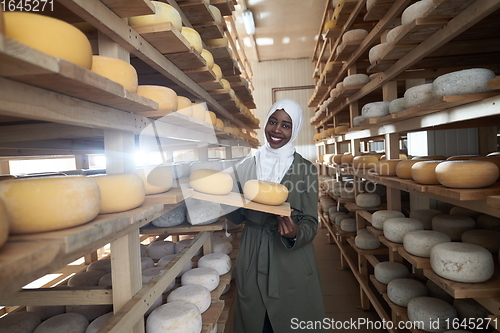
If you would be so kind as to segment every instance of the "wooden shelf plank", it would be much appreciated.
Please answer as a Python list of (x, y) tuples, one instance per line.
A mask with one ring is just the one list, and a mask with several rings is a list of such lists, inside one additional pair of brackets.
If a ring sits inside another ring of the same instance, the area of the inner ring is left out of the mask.
[(335, 61), (345, 61), (358, 49), (362, 42), (361, 40), (357, 41), (352, 41), (346, 42), (339, 44), (339, 45), (335, 51), (336, 52), (335, 57), (334, 56)]
[(468, 298), (483, 298), (500, 297), (500, 272), (495, 272), (491, 279), (482, 283), (461, 283), (442, 278), (432, 271), (432, 269), (424, 269), (424, 275), (438, 285), (450, 295), (457, 299)]
[(145, 202), (150, 203), (174, 204), (177, 204), (183, 202), (183, 200), (191, 196), (192, 194), (192, 190), (186, 189), (182, 190), (179, 188), (171, 188), (169, 191), (157, 194), (151, 195), (147, 195)]
[(226, 46), (215, 46), (207, 45), (206, 49), (211, 52), (213, 56), (216, 63), (217, 63), (217, 59), (230, 58), (231, 58), (231, 53), (232, 53), (228, 47)]
[(154, 14), (154, 7), (149, 0), (102, 0), (103, 3), (109, 8), (117, 15), (122, 18), (125, 18), (133, 16), (145, 15)]
[(417, 44), (421, 42), (426, 39), (448, 22), (448, 19), (438, 19), (434, 20), (422, 18), (418, 18), (404, 26), (398, 36), (396, 36), (395, 41), (396, 44)]
[(348, 238), (347, 240), (348, 242), (351, 246), (359, 255), (364, 255), (362, 256), (369, 255), (381, 255), (388, 254), (388, 249), (384, 247), (376, 249), (377, 250), (364, 250), (359, 248), (355, 245), (355, 241), (354, 238)]
[(202, 332), (206, 332), (208, 333), (212, 331), (217, 323), (221, 314), (224, 308), (224, 301), (222, 300), (212, 300), (212, 302), (209, 308), (202, 315)]
[(488, 196), (500, 195), (500, 183), (496, 183), (486, 188), (470, 189), (457, 189), (449, 188), (442, 186), (433, 186), (429, 187), (428, 192), (434, 194), (453, 199), (462, 201), (475, 200), (487, 200)]
[(193, 81), (198, 82), (211, 82), (215, 81), (217, 82), (218, 80), (214, 72), (209, 67), (205, 66), (199, 68), (187, 69), (184, 71), (188, 77), (190, 77)]
[(430, 268), (430, 259), (416, 256), (410, 254), (403, 248), (405, 247), (399, 247), (398, 250), (399, 254), (416, 268), (421, 269)]
[(383, 17), (391, 7), (394, 4), (395, 0), (376, 0), (367, 12), (364, 17), (365, 22), (366, 21), (378, 21), (382, 19)]
[(192, 47), (189, 52), (171, 53), (165, 54), (165, 57), (171, 61), (175, 65), (180, 69), (185, 70), (193, 69), (202, 67), (206, 67), (206, 62), (204, 58), (195, 50)]
[(146, 235), (171, 234), (169, 235), (180, 234), (186, 234), (195, 233), (203, 231), (214, 231), (223, 230), (224, 225), (224, 221), (220, 219), (220, 220), (214, 223), (205, 225), (192, 225), (187, 222), (183, 222), (182, 224), (176, 226), (170, 227), (155, 227), (151, 225), (148, 225), (140, 229), (140, 233)]
[(211, 0), (210, 3), (210, 4), (215, 6), (221, 11), (221, 15), (224, 16), (231, 16), (233, 11), (235, 10), (234, 4), (229, 0)]
[(494, 90), (492, 89), (496, 90), (500, 89), (500, 77), (497, 77), (488, 81), (488, 88)]
[(206, 4), (204, 0), (191, 0), (178, 3), (180, 8), (187, 18), (190, 23), (194, 25), (209, 22), (213, 22), (214, 18), (211, 12)]
[(377, 229), (372, 226), (368, 226), (367, 228), (369, 232), (373, 235), (377, 237), (383, 237), (383, 235), (384, 235), (382, 230)]
[(374, 275), (370, 275), (369, 278), (372, 283), (380, 294), (382, 295), (387, 293), (387, 285), (380, 282), (376, 279)]
[(199, 33), (202, 39), (202, 40), (213, 39), (223, 38), (224, 36), (224, 32), (222, 27), (220, 26), (215, 22), (208, 22), (204, 23), (198, 24), (193, 24), (193, 28)]
[(159, 23), (136, 26), (131, 27), (162, 54), (191, 52), (192, 48), (186, 38), (169, 22), (162, 23)]

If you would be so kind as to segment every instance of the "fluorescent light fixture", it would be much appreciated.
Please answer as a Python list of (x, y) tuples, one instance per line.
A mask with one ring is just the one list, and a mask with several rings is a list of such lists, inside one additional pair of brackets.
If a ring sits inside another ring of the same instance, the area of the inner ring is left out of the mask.
[(255, 33), (255, 24), (253, 16), (253, 13), (248, 9), (247, 9), (242, 12), (242, 17), (246, 33), (250, 35), (254, 35)]

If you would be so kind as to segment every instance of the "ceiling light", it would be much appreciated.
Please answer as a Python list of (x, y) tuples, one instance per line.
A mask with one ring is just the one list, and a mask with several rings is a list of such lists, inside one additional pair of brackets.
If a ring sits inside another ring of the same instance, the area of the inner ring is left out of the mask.
[(256, 34), (255, 33), (255, 24), (253, 16), (253, 13), (248, 9), (247, 9), (242, 12), (242, 17), (246, 33), (250, 35)]

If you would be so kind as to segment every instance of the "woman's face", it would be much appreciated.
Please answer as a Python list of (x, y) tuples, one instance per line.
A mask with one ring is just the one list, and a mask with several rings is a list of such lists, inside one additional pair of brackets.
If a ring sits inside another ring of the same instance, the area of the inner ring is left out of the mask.
[(292, 134), (292, 120), (290, 116), (282, 109), (280, 110), (276, 110), (269, 118), (267, 123), (265, 127), (265, 136), (271, 147), (275, 149), (279, 148), (283, 146), (290, 141)]

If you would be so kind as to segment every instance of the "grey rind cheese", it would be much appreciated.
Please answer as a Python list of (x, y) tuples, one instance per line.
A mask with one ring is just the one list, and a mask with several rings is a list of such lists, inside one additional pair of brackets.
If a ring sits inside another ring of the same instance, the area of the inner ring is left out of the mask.
[(199, 259), (198, 263), (198, 267), (209, 267), (214, 269), (221, 275), (225, 274), (229, 272), (231, 268), (231, 261), (230, 257), (226, 254), (222, 253), (211, 253), (203, 256)]
[(392, 279), (387, 286), (387, 295), (390, 300), (394, 303), (398, 305), (403, 307), (407, 307), (409, 301), (414, 298), (418, 297), (427, 296), (428, 292), (426, 286), (421, 282), (417, 280), (408, 278), (400, 278), (396, 279)]
[(114, 313), (113, 312), (109, 312), (93, 320), (87, 328), (85, 332), (86, 333), (95, 333), (112, 317)]
[(460, 319), (473, 318), (481, 320), (489, 317), (492, 313), (483, 306), (473, 299), (456, 299), (453, 301), (453, 305), (457, 311), (458, 318)]
[(353, 218), (346, 218), (342, 220), (340, 226), (343, 231), (348, 232), (356, 232), (356, 220)]
[(218, 203), (200, 200), (190, 198), (185, 201), (187, 208), (187, 220), (190, 224), (195, 225), (202, 225), (211, 224), (217, 222), (221, 215), (223, 215), (221, 205)]
[(431, 0), (421, 0), (407, 7), (403, 12), (401, 16), (401, 21), (402, 25), (408, 24), (409, 23), (418, 18), (420, 18), (424, 17), (426, 13), (434, 4), (435, 3)]
[(435, 209), (417, 209), (415, 210), (411, 210), (411, 211), (408, 217), (417, 219), (423, 222), (424, 224), (424, 229), (432, 229), (432, 220), (436, 215), (440, 215), (444, 213), (440, 211)]
[(443, 214), (437, 215), (432, 219), (432, 230), (438, 231), (442, 232), (446, 234), (450, 237), (452, 241), (461, 241), (461, 236), (465, 231), (475, 229), (476, 227), (476, 222), (471, 218), (467, 216), (461, 215), (454, 215)]
[(42, 322), (41, 318), (39, 314), (34, 312), (22, 311), (24, 312), (18, 312), (10, 313), (0, 319), (0, 332), (5, 333), (32, 333), (38, 325)]
[(155, 219), (151, 222), (154, 226), (159, 227), (169, 227), (176, 226), (183, 223), (186, 218), (186, 205), (182, 204), (159, 217)]
[(438, 96), (461, 95), (483, 93), (490, 91), (488, 88), (488, 81), (496, 77), (495, 76), (494, 72), (488, 69), (480, 68), (476, 68), (472, 69), (467, 69), (446, 74), (439, 76), (433, 82), (434, 93)]
[(407, 109), (404, 97), (400, 98), (398, 98), (391, 101), (389, 105), (389, 110), (390, 114), (395, 114)]
[(100, 279), (103, 276), (108, 273), (105, 271), (97, 270), (93, 270), (91, 271), (87, 271), (78, 273), (72, 276), (68, 281), (67, 285), (70, 287), (93, 286), (97, 286)]
[(427, 84), (424, 84), (412, 87), (406, 90), (404, 94), (404, 98), (406, 107), (409, 108), (414, 107), (420, 104), (432, 100), (434, 97), (433, 86), (432, 82)]
[[(366, 250), (374, 250), (379, 248), (380, 246), (380, 240), (365, 229), (361, 229), (357, 231), (359, 232), (355, 238), (355, 244), (359, 249)], [(361, 230), (365, 230), (366, 231), (361, 232), (359, 231)]]
[(175, 253), (175, 243), (171, 241), (164, 240), (160, 240), (149, 244), (148, 247), (148, 256), (154, 260), (158, 260), (167, 255), (170, 255)]
[(452, 305), (440, 299), (425, 296), (414, 298), (408, 302), (407, 310), (408, 312), (408, 319), (412, 322), (421, 322), (424, 326), (419, 328), (424, 331), (429, 332), (442, 332), (447, 329), (447, 318), (449, 322), (458, 317), (456, 311)]
[(423, 230), (423, 223), (418, 220), (410, 218), (392, 218), (385, 221), (383, 225), (384, 237), (388, 239), (389, 241), (397, 243), (403, 243), (403, 238), (405, 234), (411, 231), (419, 230)]
[(429, 258), (432, 247), (440, 243), (448, 242), (452, 241), (449, 236), (441, 232), (430, 230), (417, 230), (406, 233), (403, 238), (403, 244), (404, 248), (408, 253), (416, 256)]
[(368, 76), (365, 74), (352, 74), (354, 75), (349, 75), (347, 76), (343, 79), (344, 87), (354, 86), (367, 84), (370, 81)]
[(444, 278), (454, 281), (468, 283), (476, 283), (488, 281), (493, 275), (494, 271), (494, 264), (492, 254), (487, 250), (480, 246), (472, 244), (453, 242), (436, 244), (431, 250), (430, 262), (433, 270), (436, 274)]
[(32, 312), (36, 313), (41, 317), (39, 318), (43, 321), (53, 316), (60, 314), (65, 313), (65, 306), (48, 306), (32, 305), (28, 305), (30, 306), (26, 306), (27, 313), (28, 312)]
[(381, 210), (374, 212), (372, 215), (372, 219), (371, 223), (376, 229), (383, 230), (383, 225), (386, 220), (392, 218), (403, 218), (405, 217), (403, 213), (399, 211), (389, 210)]
[(500, 249), (500, 232), (492, 230), (483, 230), (477, 229), (475, 230), (469, 230), (463, 233), (461, 237), (463, 243), (468, 243), (473, 244), (481, 246), (486, 249), (493, 254), (497, 254)]
[(360, 115), (361, 116), (357, 116), (353, 118), (353, 126), (355, 127), (359, 127), (361, 122), (365, 120), (366, 119), (365, 117)]
[(63, 313), (50, 318), (41, 323), (34, 331), (33, 333), (69, 333), (67, 332), (76, 333), (84, 333), (89, 325), (89, 321), (84, 315), (77, 313)]
[(362, 208), (371, 208), (380, 206), (381, 202), (381, 199), (379, 195), (374, 193), (361, 193), (356, 196), (356, 205)]
[(362, 108), (361, 113), (362, 116), (366, 118), (378, 118), (386, 116), (390, 114), (389, 110), (389, 106), (390, 102), (388, 101), (381, 101), (377, 102), (374, 102), (365, 104)]
[(395, 262), (391, 262), (388, 261), (384, 262), (379, 262), (374, 268), (374, 273), (375, 279), (381, 283), (386, 284), (390, 283), (393, 280), (399, 278), (407, 278), (410, 273), (407, 267), (401, 263)]

